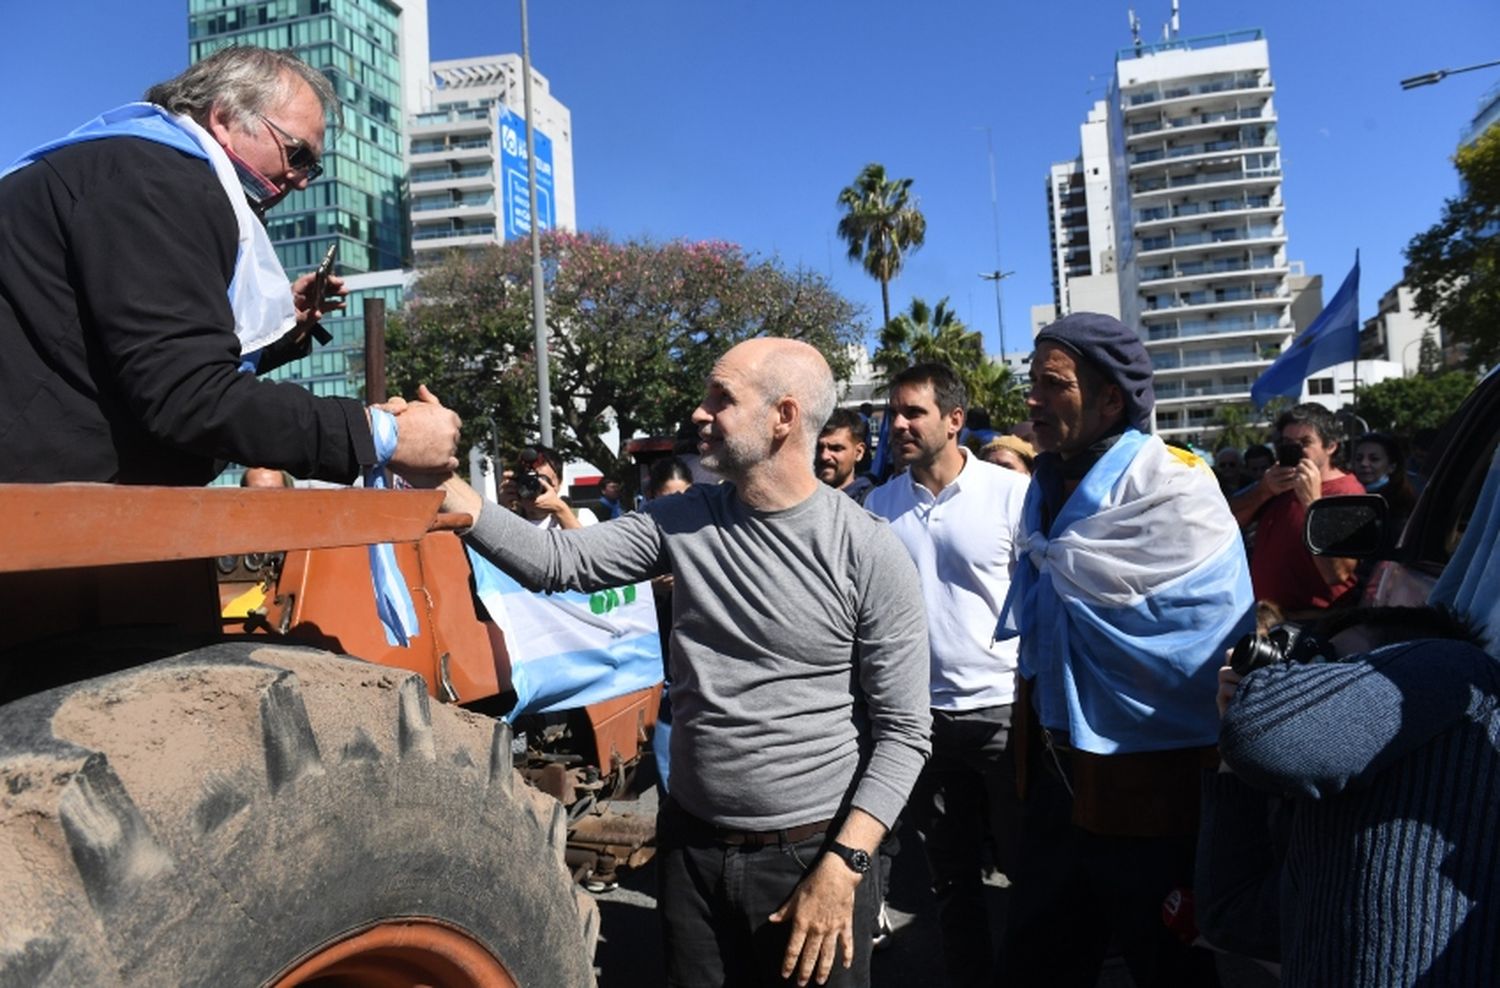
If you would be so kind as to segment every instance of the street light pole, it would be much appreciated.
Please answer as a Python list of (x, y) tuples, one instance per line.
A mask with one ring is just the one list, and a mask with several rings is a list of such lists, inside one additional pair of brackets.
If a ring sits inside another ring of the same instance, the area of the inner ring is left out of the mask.
[(536, 163), (527, 0), (520, 0), (523, 71), (523, 97), (525, 113), (532, 264), (532, 286), (540, 442), (543, 446), (553, 447), (553, 437), (550, 392), (550, 376), (543, 271), (541, 260), (538, 208)]
[(1001, 282), (1016, 273), (1012, 271), (1002, 271), (998, 270), (988, 272), (980, 272), (978, 275), (981, 279), (994, 282), (995, 288), (1000, 346), (1000, 356), (1003, 363), (1006, 352), (1006, 344), (1003, 321), (1003, 316), (1000, 315), (1002, 308)]
[(996, 266), (992, 273), (981, 273), (980, 277), (994, 282), (997, 314), (997, 330), (1000, 349), (1000, 356), (1003, 362), (1007, 350), (1004, 327), (1001, 281), (1014, 272), (1002, 272), (995, 157), (993, 149), (992, 128), (987, 125), (982, 127), (986, 134), (990, 187)]
[(1491, 67), (1500, 66), (1500, 59), (1454, 69), (1443, 69), (1425, 73), (1401, 80), (1400, 85), (1403, 90), (1409, 90), (1423, 86), (1437, 84), (1448, 76), (1482, 69)]

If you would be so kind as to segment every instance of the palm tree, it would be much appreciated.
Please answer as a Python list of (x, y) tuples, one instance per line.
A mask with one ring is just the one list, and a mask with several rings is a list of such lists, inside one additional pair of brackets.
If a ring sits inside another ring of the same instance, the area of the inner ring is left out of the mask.
[(889, 319), (880, 333), (878, 347), (872, 359), (881, 383), (887, 385), (896, 374), (915, 363), (926, 362), (941, 362), (953, 367), (962, 377), (984, 361), (981, 333), (970, 331), (949, 306), (947, 297), (941, 300), (932, 308), (921, 298), (913, 298), (907, 311)]
[(848, 256), (851, 261), (862, 262), (866, 271), (880, 282), (884, 325), (891, 322), (888, 284), (901, 270), (906, 254), (919, 248), (925, 240), (926, 220), (910, 197), (911, 178), (890, 180), (882, 164), (872, 163), (866, 166), (855, 181), (839, 193), (838, 203), (845, 211), (838, 224), (837, 233), (848, 246)]
[(968, 329), (949, 306), (947, 297), (930, 307), (922, 298), (913, 298), (907, 310), (891, 319), (881, 332), (878, 347), (872, 359), (880, 386), (888, 392), (890, 381), (901, 371), (916, 363), (939, 362), (952, 367), (962, 381), (968, 394), (970, 407), (984, 407), (996, 422), (1014, 423), (1026, 417), (1024, 398), (1025, 386), (1005, 363), (990, 359), (984, 352), (981, 333)]

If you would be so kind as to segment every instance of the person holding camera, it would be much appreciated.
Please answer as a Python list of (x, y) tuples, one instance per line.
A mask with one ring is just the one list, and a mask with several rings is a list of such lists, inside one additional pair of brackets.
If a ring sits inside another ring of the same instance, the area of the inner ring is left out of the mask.
[(560, 455), (551, 447), (537, 446), (523, 449), (517, 459), (515, 468), (504, 472), (496, 495), (499, 504), (525, 518), (538, 528), (578, 529), (596, 524), (599, 518), (588, 508), (573, 509), (561, 495), (563, 465)]
[(1365, 493), (1358, 479), (1333, 465), (1339, 447), (1337, 426), (1333, 415), (1319, 403), (1302, 403), (1285, 412), (1277, 419), (1277, 461), (1254, 486), (1232, 498), (1229, 506), (1241, 528), (1256, 524), (1255, 546), (1250, 561), (1252, 582), (1257, 599), (1272, 601), (1289, 617), (1321, 611), (1340, 601), (1357, 583), (1355, 560), (1312, 555), (1302, 542), (1307, 506), (1325, 496)]
[(1500, 931), (1500, 870), (1493, 867), (1490, 830), (1500, 807), (1500, 665), (1480, 648), (1482, 641), (1470, 622), (1441, 607), (1352, 608), (1335, 613), (1305, 632), (1286, 625), (1241, 640), (1220, 672), (1221, 767), (1205, 775), (1195, 889), (1196, 920), (1203, 939), (1219, 949), (1275, 964), (1286, 986), (1468, 985), (1492, 982)]

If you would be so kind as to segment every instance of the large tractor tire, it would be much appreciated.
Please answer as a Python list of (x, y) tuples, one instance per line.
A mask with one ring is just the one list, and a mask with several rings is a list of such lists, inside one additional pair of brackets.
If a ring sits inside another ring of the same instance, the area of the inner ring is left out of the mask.
[(592, 985), (597, 908), (572, 885), (562, 860), (567, 822), (559, 803), (523, 784), (512, 768), (509, 730), (493, 720), (431, 703), (419, 676), (307, 649), (235, 641), (21, 699), (0, 709), (0, 986), (160, 985), (515, 985), (545, 988)]

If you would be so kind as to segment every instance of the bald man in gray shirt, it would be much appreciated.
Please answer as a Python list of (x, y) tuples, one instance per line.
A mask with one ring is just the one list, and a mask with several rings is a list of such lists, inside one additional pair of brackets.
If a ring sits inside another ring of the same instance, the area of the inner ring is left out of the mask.
[(917, 575), (909, 556), (886, 524), (816, 479), (811, 466), (818, 433), (833, 407), (833, 381), (824, 358), (806, 343), (758, 338), (732, 348), (715, 366), (695, 416), (702, 463), (727, 481), (658, 500), (641, 512), (581, 531), (537, 531), (484, 501), (459, 479), (448, 480), (447, 508), (476, 516), (469, 543), (525, 584), (538, 589), (590, 589), (632, 583), (667, 571), (675, 574), (670, 664), (673, 686), (672, 791), (659, 820), (660, 901), (670, 985), (817, 983), (867, 985), (870, 935), (879, 901), (878, 879), (866, 875), (877, 844), (896, 819), (930, 750), (927, 635)]

